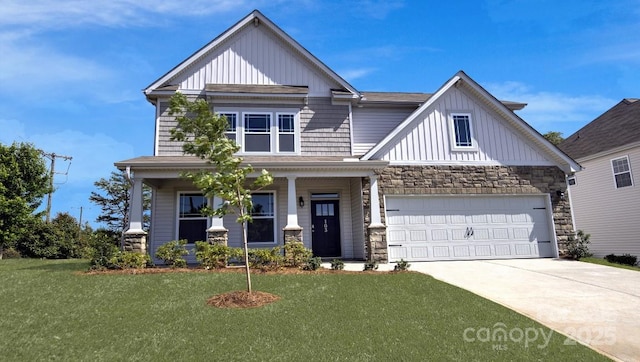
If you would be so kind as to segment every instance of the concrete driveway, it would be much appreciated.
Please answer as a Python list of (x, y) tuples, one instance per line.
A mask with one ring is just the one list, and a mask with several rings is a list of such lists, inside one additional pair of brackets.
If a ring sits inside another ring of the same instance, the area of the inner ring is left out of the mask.
[[(612, 358), (624, 361), (640, 361), (640, 272), (580, 262), (554, 259), (520, 259), (513, 260), (428, 262), (412, 263), (410, 269), (428, 274), (435, 278), (467, 290), (512, 309), (599, 351)], [(394, 264), (381, 265), (381, 269), (392, 269)], [(576, 343), (568, 339), (566, 343)]]

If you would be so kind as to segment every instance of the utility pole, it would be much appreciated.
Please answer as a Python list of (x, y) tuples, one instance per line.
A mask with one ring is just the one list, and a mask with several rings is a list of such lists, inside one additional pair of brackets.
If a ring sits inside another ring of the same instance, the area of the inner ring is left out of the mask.
[(50, 159), (51, 160), (50, 173), (50, 190), (48, 195), (46, 213), (46, 222), (49, 223), (50, 221), (50, 214), (52, 202), (52, 195), (54, 190), (53, 185), (54, 187), (55, 163), (56, 158), (60, 158), (64, 160), (72, 160), (72, 157), (70, 156), (57, 155), (56, 153), (48, 153), (41, 151), (42, 155)]

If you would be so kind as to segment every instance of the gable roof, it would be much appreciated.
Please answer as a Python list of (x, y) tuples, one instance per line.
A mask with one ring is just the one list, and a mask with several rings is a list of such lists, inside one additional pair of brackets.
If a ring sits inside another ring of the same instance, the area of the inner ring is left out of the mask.
[(559, 148), (575, 159), (577, 159), (623, 146), (632, 143), (640, 141), (640, 99), (628, 98), (623, 100), (613, 107), (570, 136), (560, 143)]
[(558, 167), (568, 173), (574, 172), (581, 169), (581, 166), (570, 157), (548, 141), (538, 132), (513, 112), (509, 106), (498, 100), (462, 71), (459, 71), (449, 80), (423, 104), (401, 123), (382, 140), (360, 159), (366, 160), (375, 159), (388, 146), (394, 143), (404, 130), (411, 126), (425, 110), (439, 100), (447, 91), (453, 87), (464, 87), (485, 104), (496, 112), (525, 137), (530, 140), (554, 160)]
[(332, 80), (341, 86), (350, 93), (353, 98), (359, 97), (359, 92), (345, 80), (327, 66), (281, 29), (259, 11), (255, 10), (200, 49), (155, 81), (142, 91), (148, 96), (153, 91), (169, 85), (168, 82), (183, 71), (218, 47), (249, 24), (265, 26), (280, 38), (281, 40), (299, 53), (307, 60), (318, 68)]

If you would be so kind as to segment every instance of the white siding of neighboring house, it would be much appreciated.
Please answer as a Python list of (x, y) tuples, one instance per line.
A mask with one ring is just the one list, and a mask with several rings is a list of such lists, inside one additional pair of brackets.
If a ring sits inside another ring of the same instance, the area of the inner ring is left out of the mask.
[[(576, 184), (570, 187), (572, 207), (575, 219), (576, 229), (581, 230), (591, 235), (591, 243), (588, 247), (595, 256), (600, 257), (613, 253), (618, 255), (628, 253), (640, 257), (640, 147), (605, 155), (589, 160), (576, 160), (585, 168), (576, 174)], [(628, 155), (634, 184), (628, 187), (616, 188), (610, 160)]]
[(416, 107), (408, 108), (353, 108), (352, 115), (353, 119), (352, 123), (353, 127), (353, 155), (363, 155), (379, 142), (414, 111)]
[(330, 96), (330, 89), (340, 87), (318, 68), (304, 58), (264, 26), (258, 26), (248, 25), (204, 57), (169, 81), (170, 84), (179, 84), (181, 90), (203, 90), (206, 83), (222, 84), (281, 85), (300, 85), (309, 86), (309, 96)]
[[(478, 102), (476, 98), (468, 96), (461, 88), (450, 88), (432, 105), (424, 110), (414, 121), (411, 126), (404, 129), (390, 144), (379, 151), (376, 158), (398, 163), (478, 164), (491, 165), (524, 165), (552, 166), (555, 164), (549, 160), (530, 142), (498, 115), (483, 104)], [(451, 151), (451, 137), (449, 113), (471, 113), (471, 119), (473, 132), (472, 136), (477, 146), (476, 150), (462, 151)]]

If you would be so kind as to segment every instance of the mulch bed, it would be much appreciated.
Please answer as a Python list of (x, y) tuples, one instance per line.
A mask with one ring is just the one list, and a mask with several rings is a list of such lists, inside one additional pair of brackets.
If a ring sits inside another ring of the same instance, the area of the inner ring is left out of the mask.
[(219, 308), (257, 308), (274, 302), (280, 299), (280, 297), (276, 295), (264, 292), (257, 291), (253, 291), (250, 293), (247, 291), (233, 291), (213, 296), (207, 300), (207, 305)]

